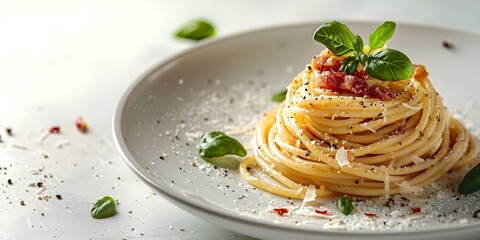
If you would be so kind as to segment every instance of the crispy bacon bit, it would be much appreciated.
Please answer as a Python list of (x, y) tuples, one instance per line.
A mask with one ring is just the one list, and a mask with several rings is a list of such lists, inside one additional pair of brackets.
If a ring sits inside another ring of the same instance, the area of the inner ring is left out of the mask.
[(50, 128), (49, 131), (51, 133), (60, 133), (60, 126), (54, 126)]
[(421, 212), (421, 208), (419, 207), (414, 207), (416, 208), (412, 208), (412, 214), (416, 214)]
[(346, 73), (342, 72), (335, 72), (328, 70), (321, 72), (320, 78), (320, 82), (319, 80), (317, 84), (318, 87), (328, 89), (334, 91), (339, 92), (343, 89), (341, 87), (344, 80), (343, 80), (346, 75)]
[(360, 97), (365, 97), (378, 98), (382, 100), (390, 100), (395, 97), (395, 93), (390, 88), (379, 86), (369, 86), (367, 82), (368, 76), (365, 71), (355, 71), (353, 75), (349, 75), (344, 72), (339, 72), (339, 69), (344, 59), (336, 56), (329, 56), (327, 52), (327, 55), (322, 54), (314, 58), (311, 64), (318, 74), (316, 85), (321, 88), (337, 92), (350, 93)]
[(346, 75), (343, 80), (344, 82), (340, 85), (343, 90), (349, 91), (354, 93), (358, 96), (368, 96), (370, 91), (370, 88), (364, 79), (351, 75)]
[(377, 217), (377, 214), (373, 213), (365, 213), (363, 214), (370, 218), (374, 218)]
[(319, 214), (323, 214), (324, 215), (328, 214), (328, 211), (326, 210), (321, 210), (315, 209), (315, 213)]
[(280, 216), (283, 216), (289, 212), (290, 211), (286, 208), (276, 208), (272, 209)]
[(326, 71), (331, 71), (338, 72), (339, 69), (343, 61), (343, 59), (333, 55), (329, 50), (326, 54), (319, 55), (314, 58), (313, 64), (313, 68), (321, 72)]
[(87, 125), (85, 121), (84, 121), (82, 117), (78, 117), (76, 120), (76, 126), (78, 130), (84, 133), (87, 131)]
[(422, 81), (427, 78), (429, 74), (426, 70), (426, 68), (422, 65), (414, 65), (414, 70), (413, 77), (418, 81)]
[[(378, 86), (374, 88), (373, 88), (374, 93), (371, 93), (371, 95), (386, 101), (393, 99), (395, 97), (395, 93), (390, 89), (382, 86)], [(370, 90), (371, 92), (372, 90), (372, 89)]]

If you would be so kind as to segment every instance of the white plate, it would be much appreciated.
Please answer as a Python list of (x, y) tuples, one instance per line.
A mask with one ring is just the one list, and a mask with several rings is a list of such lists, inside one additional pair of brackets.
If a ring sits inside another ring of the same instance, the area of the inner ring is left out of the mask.
[[(320, 23), (305, 24), (264, 29), (218, 39), (203, 44), (175, 56), (153, 68), (130, 86), (118, 103), (114, 118), (114, 132), (118, 146), (129, 167), (143, 180), (172, 202), (194, 214), (237, 232), (264, 239), (385, 239), (449, 239), (460, 236), (464, 239), (475, 239), (480, 233), (480, 222), (471, 218), (471, 213), (480, 207), (478, 202), (471, 197), (457, 204), (448, 196), (444, 199), (431, 199), (429, 211), (436, 210), (447, 214), (455, 208), (460, 214), (451, 216), (449, 223), (442, 223), (430, 218), (404, 225), (404, 219), (389, 219), (388, 215), (380, 218), (393, 226), (395, 221), (401, 222), (400, 227), (382, 228), (382, 222), (377, 220), (365, 221), (363, 214), (359, 211), (349, 218), (365, 222), (364, 226), (350, 226), (348, 231), (331, 230), (322, 228), (328, 221), (297, 216), (281, 217), (266, 211), (269, 206), (288, 206), (289, 200), (250, 188), (236, 171), (213, 168), (199, 159), (196, 147), (198, 140), (188, 140), (209, 131), (224, 130), (232, 125), (251, 127), (254, 122), (273, 106), (269, 101), (271, 94), (284, 88), (323, 46), (312, 40), (311, 36)], [(480, 37), (475, 34), (440, 28), (399, 24), (393, 39), (389, 41), (389, 47), (401, 50), (409, 56), (413, 62), (425, 65), (433, 82), (451, 111), (464, 110), (467, 114), (463, 120), (480, 123), (479, 101), (480, 78), (479, 69)], [(379, 24), (350, 22), (347, 26), (367, 40), (369, 34)], [(448, 39), (454, 48), (444, 48), (443, 41)], [(248, 144), (248, 136), (241, 136), (242, 141)]]

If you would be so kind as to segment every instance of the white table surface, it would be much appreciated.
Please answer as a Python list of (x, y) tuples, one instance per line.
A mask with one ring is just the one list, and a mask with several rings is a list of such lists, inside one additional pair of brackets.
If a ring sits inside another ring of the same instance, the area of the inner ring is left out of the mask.
[[(221, 1), (127, 1), (119, 0), (45, 1), (0, 1), (0, 134), (3, 141), (0, 145), (0, 239), (249, 239), (206, 222), (176, 207), (158, 195), (131, 172), (115, 148), (111, 130), (113, 112), (117, 101), (129, 84), (145, 70), (175, 53), (195, 46), (195, 43), (174, 39), (173, 33), (179, 25), (192, 18), (203, 17), (211, 20), (217, 27), (219, 37), (255, 28), (296, 22), (330, 20), (393, 20), (399, 23), (414, 23), (455, 28), (480, 33), (480, 1), (416, 1), (348, 1), (344, 0), (306, 1)], [(97, 220), (90, 217), (90, 209), (93, 202), (106, 194), (119, 199), (118, 214), (112, 218)], [(61, 134), (48, 136), (41, 145), (35, 141), (46, 130), (55, 125), (61, 126)], [(74, 120), (82, 115), (89, 125), (89, 133), (83, 134), (76, 130)], [(44, 181), (45, 192), (38, 194), (36, 187), (27, 186), (28, 181)], [(8, 136), (4, 130), (8, 127), (12, 128), (14, 136)], [(60, 141), (69, 141), (61, 149), (55, 145)], [(35, 168), (44, 169), (36, 176), (30, 171)], [(25, 145), (27, 149), (16, 148), (15, 144)], [(38, 198), (51, 195), (49, 201)], [(56, 198), (57, 193), (63, 196), (61, 200)], [(13, 185), (7, 183), (8, 179), (12, 179)], [(49, 154), (47, 159), (42, 154)]]

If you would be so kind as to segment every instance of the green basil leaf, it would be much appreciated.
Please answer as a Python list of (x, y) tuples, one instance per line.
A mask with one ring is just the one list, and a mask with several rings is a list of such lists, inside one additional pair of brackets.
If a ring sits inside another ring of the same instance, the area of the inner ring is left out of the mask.
[(380, 80), (390, 81), (394, 81), (403, 80), (411, 77), (414, 69), (413, 65), (408, 57), (404, 54), (396, 50), (392, 49), (383, 49), (370, 55), (367, 60), (365, 65), (365, 69), (368, 74), (369, 75)]
[(364, 45), (363, 40), (359, 35), (356, 35), (354, 40), (353, 43), (355, 51), (359, 52), (363, 52)]
[(480, 190), (480, 164), (478, 164), (473, 168), (466, 174), (458, 188), (459, 193), (464, 194), (470, 194)]
[(383, 47), (388, 40), (393, 36), (396, 26), (395, 22), (387, 21), (381, 25), (372, 33), (370, 34), (369, 39), (369, 44), (370, 48), (369, 53), (375, 50), (376, 49)]
[(225, 155), (225, 156), (210, 158), (203, 157), (204, 160), (216, 166), (224, 168), (233, 169), (238, 169), (240, 165), (243, 158), (239, 157), (235, 155)]
[(354, 207), (352, 203), (349, 198), (345, 197), (340, 197), (337, 202), (337, 209), (343, 213), (344, 215), (348, 215), (353, 212), (354, 208)]
[(237, 156), (241, 157), (245, 157), (247, 154), (247, 152), (240, 142), (222, 132), (214, 131), (205, 134), (202, 138), (198, 147), (201, 158), (208, 162), (221, 167), (232, 168), (237, 168), (240, 162)]
[(110, 217), (116, 214), (116, 209), (117, 201), (111, 197), (110, 196), (106, 196), (101, 199), (97, 200), (95, 204), (92, 206), (91, 211), (91, 216), (96, 219), (101, 219)]
[(287, 92), (287, 89), (280, 91), (276, 93), (272, 96), (271, 100), (275, 102), (283, 102), (285, 100)]
[(359, 61), (353, 57), (345, 58), (341, 65), (339, 69), (340, 72), (346, 72), (346, 73), (351, 75), (352, 74), (356, 71), (357, 67), (358, 67)]
[(191, 20), (180, 27), (177, 31), (175, 35), (176, 37), (181, 38), (193, 40), (197, 41), (214, 36), (215, 34), (215, 29), (213, 25), (209, 22), (205, 20)]
[(351, 55), (355, 51), (353, 43), (355, 37), (348, 27), (344, 24), (340, 23), (336, 21), (331, 21), (333, 22), (328, 22), (319, 27), (315, 32), (312, 38), (324, 45), (333, 53), (338, 56), (343, 57)]
[(365, 66), (366, 64), (367, 59), (368, 61), (368, 56), (363, 52), (359, 52), (357, 57), (355, 58), (358, 60)]

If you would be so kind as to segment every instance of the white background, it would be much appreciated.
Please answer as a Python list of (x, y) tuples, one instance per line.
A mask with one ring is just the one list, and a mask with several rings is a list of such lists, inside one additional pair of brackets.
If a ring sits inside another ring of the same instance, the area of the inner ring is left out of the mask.
[[(197, 218), (171, 204), (158, 195), (131, 173), (114, 147), (111, 129), (111, 122), (116, 102), (130, 83), (149, 67), (178, 52), (196, 46), (192, 42), (175, 39), (172, 34), (184, 21), (200, 17), (209, 19), (216, 25), (219, 37), (255, 28), (308, 21), (343, 20), (393, 20), (399, 23), (412, 23), (460, 29), (480, 34), (480, 1), (417, 1), (349, 1), (345, 0), (305, 1), (227, 1), (223, 0), (213, 1), (91, 1), (0, 1), (0, 133), (3, 141), (0, 145), (0, 239), (242, 239), (246, 238)], [(114, 217), (102, 220), (90, 218), (90, 207), (95, 200), (106, 195), (119, 199), (118, 214)], [(54, 124), (61, 126), (61, 134), (48, 136), (41, 145), (33, 141)], [(83, 134), (77, 131), (73, 121), (82, 115), (89, 125), (89, 133)], [(27, 186), (28, 181), (44, 181), (45, 191), (37, 195), (38, 188)], [(58, 148), (55, 144), (60, 140), (68, 141), (69, 145)], [(32, 175), (31, 168), (44, 169), (39, 175)], [(4, 130), (11, 126), (14, 136), (7, 136)], [(28, 149), (18, 149), (11, 145), (24, 144)], [(38, 197), (51, 196), (47, 201)], [(62, 196), (62, 201), (56, 198), (57, 193)], [(13, 186), (7, 183), (8, 179), (13, 180)], [(41, 153), (50, 155), (45, 159)], [(26, 206), (19, 205), (22, 199)]]

